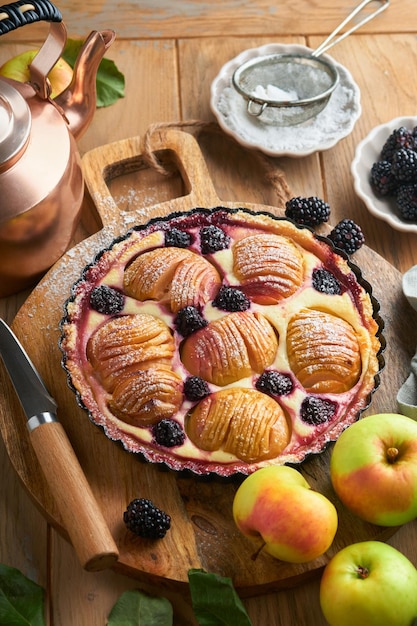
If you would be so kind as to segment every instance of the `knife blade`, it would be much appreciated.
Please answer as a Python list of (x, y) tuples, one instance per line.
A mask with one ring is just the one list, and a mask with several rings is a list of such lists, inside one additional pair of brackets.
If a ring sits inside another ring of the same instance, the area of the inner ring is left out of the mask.
[(66, 530), (82, 566), (89, 571), (98, 571), (110, 568), (118, 559), (118, 550), (106, 522), (65, 431), (57, 417), (57, 403), (50, 394), (25, 350), (16, 336), (4, 320), (0, 319), (0, 354), (27, 419), (29, 434), (34, 450), (63, 521)]

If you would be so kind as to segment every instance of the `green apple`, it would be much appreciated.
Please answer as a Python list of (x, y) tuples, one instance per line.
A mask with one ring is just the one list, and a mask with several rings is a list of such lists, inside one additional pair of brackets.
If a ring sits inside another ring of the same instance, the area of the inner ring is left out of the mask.
[(308, 562), (322, 555), (332, 544), (338, 525), (338, 517), (334, 505), (322, 494), (312, 490), (300, 472), (287, 466), (269, 466), (258, 470), (243, 480), (236, 493), (233, 502), (233, 516), (238, 529), (246, 536), (258, 542), (263, 549), (277, 559), (294, 563)]
[[(6, 61), (0, 68), (0, 75), (20, 82), (27, 82), (30, 78), (30, 71), (29, 67), (39, 50), (28, 50)], [(52, 91), (50, 96), (53, 98), (60, 94), (68, 85), (71, 82), (73, 71), (71, 67), (64, 59), (60, 58), (48, 74), (48, 78), (51, 84)]]
[(320, 605), (324, 616), (330, 626), (412, 626), (417, 615), (417, 570), (407, 557), (390, 545), (377, 541), (365, 541), (347, 546), (336, 554), (325, 567), (320, 584)]
[(383, 526), (399, 526), (417, 517), (417, 422), (410, 418), (397, 414), (384, 413), (366, 417), (353, 424), (343, 432), (335, 444), (330, 461), (330, 476), (335, 491), (344, 505), (360, 518), (371, 523)]

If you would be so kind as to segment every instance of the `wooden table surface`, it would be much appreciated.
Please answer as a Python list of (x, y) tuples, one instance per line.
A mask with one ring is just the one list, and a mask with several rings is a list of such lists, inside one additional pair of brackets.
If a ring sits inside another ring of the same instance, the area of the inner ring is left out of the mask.
[[(245, 49), (269, 43), (303, 43), (314, 48), (347, 14), (356, 3), (351, 0), (299, 0), (275, 2), (268, 0), (223, 0), (170, 2), (93, 0), (89, 2), (62, 0), (59, 5), (70, 37), (85, 37), (93, 29), (113, 28), (118, 38), (106, 55), (113, 59), (126, 78), (126, 97), (110, 107), (98, 110), (90, 127), (78, 143), (82, 154), (96, 147), (125, 138), (143, 134), (151, 124), (192, 120), (215, 121), (209, 105), (210, 84), (224, 63)], [(354, 192), (350, 168), (356, 145), (375, 126), (399, 116), (417, 115), (417, 17), (414, 0), (392, 0), (388, 10), (332, 50), (331, 55), (350, 70), (361, 91), (362, 114), (352, 133), (330, 150), (299, 159), (289, 158), (268, 158), (269, 167), (283, 170), (293, 195), (318, 196), (325, 198), (332, 208), (331, 226), (344, 217), (351, 217), (361, 225), (369, 246), (403, 273), (417, 262), (416, 235), (400, 233), (370, 215)], [(0, 441), (0, 493), (2, 513), (0, 520), (0, 561), (19, 569), (47, 589), (47, 626), (103, 626), (111, 608), (124, 590), (140, 587), (153, 593), (162, 593), (172, 600), (175, 608), (175, 624), (183, 626), (196, 624), (189, 602), (178, 595), (112, 572), (87, 573), (80, 566), (71, 545), (49, 526), (20, 483), (10, 462), (4, 444)], [(222, 136), (201, 137), (202, 149), (206, 154), (218, 195), (226, 201), (242, 200), (276, 206), (278, 202), (276, 192), (253, 161), (253, 154)], [(319, 581), (315, 580), (300, 587), (243, 600), (254, 626), (319, 626), (325, 622), (320, 610), (318, 595)], [(43, 40), (47, 31), (45, 23), (23, 27), (0, 39), (0, 63)], [(417, 565), (417, 526), (413, 521), (400, 529), (389, 542), (404, 553)], [(0, 315), (10, 323), (30, 292), (26, 291), (0, 300)], [(90, 205), (86, 201), (86, 207), (73, 244), (98, 228), (91, 218)], [(144, 201), (154, 203), (165, 199), (166, 189), (153, 186), (143, 192)], [(229, 167), (219, 167), (216, 160), (219, 150), (230, 155)]]

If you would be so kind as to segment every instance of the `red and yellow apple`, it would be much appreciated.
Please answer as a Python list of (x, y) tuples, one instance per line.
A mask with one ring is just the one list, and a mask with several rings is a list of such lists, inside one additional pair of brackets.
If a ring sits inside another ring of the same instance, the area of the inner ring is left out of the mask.
[[(20, 82), (27, 82), (30, 78), (30, 71), (29, 67), (39, 50), (28, 50), (6, 61), (0, 68), (0, 75)], [(70, 65), (61, 57), (48, 74), (48, 78), (51, 84), (51, 97), (53, 98), (60, 94), (71, 82), (73, 71)]]
[(244, 535), (257, 542), (267, 553), (280, 560), (295, 563), (302, 563), (310, 561), (322, 555), (331, 545), (337, 530), (338, 518), (334, 505), (322, 494), (313, 490), (298, 470), (285, 466), (269, 466), (258, 470), (244, 479), (236, 492), (233, 503), (233, 517), (238, 528)]
[(417, 570), (408, 558), (390, 545), (377, 541), (365, 541), (347, 546), (336, 554), (325, 567), (320, 584), (320, 605), (324, 616), (330, 626), (412, 626), (417, 615)]
[(384, 413), (363, 418), (344, 431), (337, 441), (332, 452), (330, 463), (330, 475), (334, 490), (344, 505), (361, 519), (374, 524), (388, 527), (401, 525), (417, 517), (417, 422), (410, 418), (397, 414)]

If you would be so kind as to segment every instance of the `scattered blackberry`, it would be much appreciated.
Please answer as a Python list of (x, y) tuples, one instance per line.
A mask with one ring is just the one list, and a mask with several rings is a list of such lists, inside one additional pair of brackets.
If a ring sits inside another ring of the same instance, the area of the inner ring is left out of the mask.
[(348, 255), (352, 254), (362, 246), (365, 240), (364, 236), (360, 227), (352, 220), (348, 218), (345, 218), (338, 223), (330, 233), (328, 236), (337, 248), (344, 250)]
[(152, 433), (156, 442), (161, 445), (167, 447), (181, 446), (185, 439), (185, 434), (181, 426), (177, 421), (170, 419), (162, 419), (152, 427)]
[(323, 268), (318, 268), (313, 270), (312, 279), (313, 288), (322, 293), (333, 295), (340, 295), (342, 291), (341, 285), (337, 279), (330, 271)]
[(399, 188), (397, 192), (396, 199), (398, 210), (400, 217), (406, 221), (417, 221), (417, 182), (416, 184), (404, 185)]
[(230, 237), (220, 228), (216, 226), (210, 225), (210, 226), (201, 227), (200, 234), (201, 252), (204, 254), (209, 254), (221, 250), (228, 248), (230, 241)]
[(300, 197), (295, 197), (286, 202), (285, 216), (297, 223), (303, 225), (315, 226), (328, 221), (330, 214), (330, 208), (328, 204), (318, 197), (310, 197), (306, 198)]
[(300, 416), (303, 422), (313, 425), (318, 425), (329, 421), (333, 416), (337, 407), (332, 401), (312, 396), (308, 396), (302, 401)]
[(255, 386), (258, 390), (269, 395), (281, 396), (290, 394), (294, 386), (290, 376), (271, 369), (270, 371), (266, 371), (257, 379)]
[(151, 500), (141, 498), (132, 500), (128, 505), (126, 510), (123, 515), (124, 522), (127, 528), (137, 535), (141, 537), (153, 539), (163, 538), (170, 527), (171, 519), (169, 515), (155, 506)]
[(210, 394), (210, 390), (207, 382), (203, 379), (197, 376), (190, 376), (185, 380), (183, 388), (183, 392), (187, 399), (191, 401), (196, 401), (200, 400), (204, 398)]
[(394, 153), (391, 166), (392, 175), (394, 176), (397, 181), (404, 182), (410, 182), (417, 179), (417, 152), (408, 148), (402, 148)]
[(392, 166), (390, 161), (378, 161), (373, 164), (370, 173), (370, 182), (373, 189), (378, 193), (383, 196), (391, 195), (394, 192), (398, 185), (397, 180), (392, 171)]
[(196, 307), (190, 305), (185, 307), (178, 312), (174, 322), (174, 323), (177, 330), (184, 338), (196, 331), (208, 325), (208, 323), (200, 313)]
[(90, 296), (90, 304), (93, 309), (100, 313), (110, 315), (118, 313), (124, 308), (125, 296), (120, 292), (106, 285), (102, 285), (93, 289)]
[(186, 248), (190, 246), (192, 239), (190, 234), (177, 228), (173, 228), (165, 232), (165, 246), (172, 246), (182, 248)]
[(218, 308), (225, 311), (234, 312), (247, 310), (250, 306), (250, 301), (244, 293), (239, 288), (228, 286), (222, 286), (212, 303), (214, 307)]
[(413, 149), (417, 148), (417, 144), (416, 135), (404, 127), (397, 128), (389, 135), (382, 148), (380, 155), (381, 160), (391, 161), (395, 152), (402, 148), (408, 148)]

